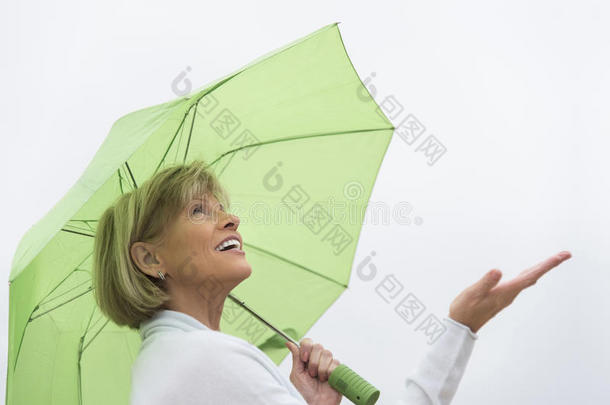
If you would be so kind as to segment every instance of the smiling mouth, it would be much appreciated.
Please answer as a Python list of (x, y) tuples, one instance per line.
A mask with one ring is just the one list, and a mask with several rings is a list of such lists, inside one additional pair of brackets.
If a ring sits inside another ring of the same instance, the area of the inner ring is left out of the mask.
[(234, 248), (229, 248), (225, 250), (218, 250), (217, 249), (218, 253), (223, 253), (229, 255), (245, 255), (245, 251), (242, 250), (236, 247), (232, 247)]
[(228, 252), (230, 251), (236, 253), (245, 253), (241, 249), (241, 244), (239, 240), (237, 239), (229, 239), (216, 247), (215, 250), (219, 252)]

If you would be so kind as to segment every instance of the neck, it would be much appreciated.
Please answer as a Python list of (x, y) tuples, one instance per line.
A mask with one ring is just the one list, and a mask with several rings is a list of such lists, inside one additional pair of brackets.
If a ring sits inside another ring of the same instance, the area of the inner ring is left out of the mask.
[(213, 294), (203, 294), (198, 291), (189, 290), (177, 292), (170, 291), (171, 299), (165, 303), (164, 308), (188, 314), (198, 320), (211, 329), (216, 331), (220, 331), (220, 320), (222, 316), (223, 307), (229, 291), (217, 292)]

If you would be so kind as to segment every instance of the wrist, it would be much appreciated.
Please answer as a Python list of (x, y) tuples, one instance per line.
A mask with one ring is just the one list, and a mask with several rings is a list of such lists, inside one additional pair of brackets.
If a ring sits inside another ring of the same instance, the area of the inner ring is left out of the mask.
[(468, 332), (476, 338), (477, 333), (480, 328), (480, 325), (479, 327), (473, 326), (473, 323), (471, 322), (455, 316), (454, 314), (450, 313), (447, 317), (448, 320), (451, 321), (461, 327), (468, 330)]

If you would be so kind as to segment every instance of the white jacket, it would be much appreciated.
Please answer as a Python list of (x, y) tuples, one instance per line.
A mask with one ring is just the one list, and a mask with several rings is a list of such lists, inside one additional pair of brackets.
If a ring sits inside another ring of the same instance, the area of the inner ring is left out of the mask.
[[(140, 325), (142, 345), (132, 367), (130, 403), (136, 405), (306, 405), (304, 399), (291, 382), (263, 351), (245, 340), (209, 328), (196, 319), (185, 313), (163, 309)], [(467, 327), (449, 318), (444, 318), (446, 330), (431, 347), (413, 374), (405, 380), (404, 397), (394, 405), (432, 405), (449, 404), (456, 391), (473, 348), (474, 342), (478, 337)], [(384, 405), (383, 393), (376, 404)]]

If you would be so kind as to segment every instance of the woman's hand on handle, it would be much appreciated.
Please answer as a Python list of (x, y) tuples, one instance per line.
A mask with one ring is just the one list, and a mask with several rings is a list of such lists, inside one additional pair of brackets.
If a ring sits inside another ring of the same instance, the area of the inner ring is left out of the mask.
[(331, 352), (318, 343), (314, 344), (310, 338), (304, 338), (300, 343), (300, 349), (291, 342), (285, 342), (292, 354), (292, 370), (290, 376), (291, 381), (309, 405), (340, 405), (342, 394), (331, 387), (328, 382), (328, 378), (332, 372), (340, 363), (337, 359), (334, 359)]
[(522, 290), (535, 284), (542, 275), (571, 257), (570, 252), (563, 251), (525, 270), (511, 280), (498, 284), (503, 274), (497, 269), (493, 269), (486, 273), (483, 278), (460, 293), (450, 305), (449, 316), (450, 318), (467, 326), (475, 333), (488, 321), (504, 308), (511, 304), (515, 298)]

